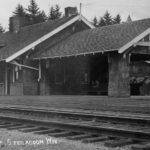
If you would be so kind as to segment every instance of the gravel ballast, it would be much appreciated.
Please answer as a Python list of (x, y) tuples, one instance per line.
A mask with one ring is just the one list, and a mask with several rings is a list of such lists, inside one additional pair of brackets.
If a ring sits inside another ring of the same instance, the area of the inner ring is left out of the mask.
[(105, 147), (101, 144), (100, 143), (96, 145), (94, 144), (86, 144), (82, 143), (79, 141), (73, 141), (62, 139), (57, 139), (49, 136), (41, 135), (37, 135), (30, 133), (24, 133), (17, 131), (8, 131), (4, 129), (0, 129), (0, 150), (129, 150), (129, 147), (117, 148), (107, 148)]

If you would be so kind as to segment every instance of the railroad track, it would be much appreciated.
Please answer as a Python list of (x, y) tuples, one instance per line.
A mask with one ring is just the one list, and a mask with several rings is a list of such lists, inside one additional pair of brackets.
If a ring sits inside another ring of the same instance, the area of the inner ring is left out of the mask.
[(124, 115), (104, 114), (95, 114), (76, 112), (60, 111), (28, 108), (10, 107), (0, 107), (0, 128), (5, 128), (9, 130), (18, 130), (22, 132), (32, 132), (36, 134), (45, 134), (50, 136), (59, 137), (64, 137), (71, 140), (80, 140), (85, 143), (103, 142), (105, 146), (110, 147), (121, 147), (127, 145), (132, 145), (132, 150), (138, 150), (139, 146), (141, 148), (150, 150), (150, 117), (146, 116), (142, 116), (132, 115), (128, 116)]

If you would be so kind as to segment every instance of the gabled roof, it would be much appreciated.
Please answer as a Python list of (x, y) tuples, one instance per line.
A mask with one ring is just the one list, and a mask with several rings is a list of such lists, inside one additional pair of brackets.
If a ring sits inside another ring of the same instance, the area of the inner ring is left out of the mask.
[[(136, 42), (141, 39), (145, 36), (150, 33), (150, 19), (144, 19), (142, 20), (141, 20), (125, 23), (113, 25), (91, 29), (79, 32), (66, 39), (52, 47), (46, 48), (48, 49), (43, 50), (43, 52), (37, 55), (35, 54), (34, 58), (39, 58), (37, 59), (44, 58), (64, 57), (66, 56), (79, 55), (93, 53), (98, 53), (112, 51), (118, 51), (121, 53), (125, 51), (125, 50), (136, 43), (133, 42)], [(125, 49), (122, 48), (127, 48)]]
[(6, 62), (9, 62), (21, 55), (23, 54), (48, 38), (54, 35), (68, 26), (81, 18), (86, 24), (92, 28), (93, 26), (83, 17), (79, 15), (75, 15), (70, 17), (66, 17), (53, 21), (49, 21), (37, 24), (32, 25), (30, 26), (22, 27), (18, 33), (7, 32), (2, 36), (0, 36), (0, 41), (2, 38), (5, 42), (5, 47), (1, 48), (0, 51), (0, 60), (6, 60)]

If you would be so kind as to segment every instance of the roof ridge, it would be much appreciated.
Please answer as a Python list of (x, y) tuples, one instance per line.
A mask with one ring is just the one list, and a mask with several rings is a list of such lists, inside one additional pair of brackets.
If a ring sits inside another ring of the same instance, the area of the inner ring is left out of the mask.
[(129, 22), (123, 22), (115, 24), (109, 25), (98, 27), (96, 28), (106, 28), (112, 26), (117, 26), (121, 25), (132, 24), (136, 22), (147, 20), (150, 20), (150, 18), (143, 18), (145, 19), (136, 20)]
[(32, 26), (32, 27), (36, 25), (42, 24), (47, 22), (49, 21), (44, 21), (39, 23), (33, 24), (32, 24), (25, 26), (21, 27), (21, 29), (24, 29)]
[[(31, 27), (33, 27), (39, 25), (43, 25), (41, 24), (52, 22), (53, 23), (60, 20), (65, 19), (71, 18), (73, 16), (69, 17), (64, 17), (57, 19), (53, 20), (49, 20), (51, 19), (45, 21), (33, 24), (21, 27), (21, 29), (25, 29)], [(75, 14), (74, 16), (76, 16)]]
[[(48, 20), (46, 21), (45, 21), (38, 23), (33, 24), (21, 27), (21, 29), (23, 29), (36, 26), (39, 25), (50, 22), (53, 22), (57, 20)], [(60, 20), (59, 18), (58, 20)], [(61, 17), (61, 19), (62, 19), (62, 18)]]

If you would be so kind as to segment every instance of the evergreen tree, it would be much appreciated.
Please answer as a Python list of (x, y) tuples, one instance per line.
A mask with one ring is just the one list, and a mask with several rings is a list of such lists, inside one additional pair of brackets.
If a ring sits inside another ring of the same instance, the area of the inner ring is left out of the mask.
[(35, 0), (31, 0), (30, 3), (30, 4), (26, 10), (27, 10), (28, 14), (29, 15), (27, 15), (29, 19), (31, 22), (31, 24), (33, 24), (41, 22), (46, 21), (46, 16), (44, 11), (40, 11), (40, 10)]
[(96, 17), (96, 15), (93, 20), (93, 24), (96, 28), (98, 25), (98, 21)]
[(126, 21), (127, 22), (132, 22), (131, 16), (129, 15)]
[(14, 13), (13, 11), (13, 16), (17, 16), (22, 17), (26, 16), (26, 13), (24, 7), (20, 4), (18, 4), (17, 7), (16, 6)]
[(106, 25), (105, 21), (103, 17), (101, 17), (98, 25), (99, 27), (106, 26)]
[(44, 11), (41, 11), (39, 15), (38, 16), (39, 22), (43, 22), (47, 20), (47, 17)]
[(58, 19), (61, 17), (62, 13), (61, 14), (59, 5), (54, 5), (56, 6), (52, 6), (50, 9), (50, 11), (48, 19), (49, 19), (53, 20)]
[(104, 21), (105, 21), (105, 25), (112, 25), (113, 24), (113, 20), (109, 12), (107, 11), (106, 11), (103, 17)]
[(49, 15), (48, 19), (54, 20), (55, 18), (55, 10), (53, 6), (51, 6)]
[(0, 33), (4, 33), (5, 31), (5, 30), (0, 23)]
[(28, 12), (31, 17), (35, 17), (39, 15), (40, 13), (40, 11), (36, 2), (34, 1), (36, 0), (30, 0), (30, 4), (27, 9)]
[(110, 25), (117, 24), (121, 23), (121, 17), (118, 13), (116, 16), (117, 17), (112, 18), (109, 12), (107, 10), (104, 15), (102, 16), (104, 17), (101, 17), (98, 25), (99, 27), (104, 26)]
[(113, 20), (113, 24), (120, 24), (121, 22), (121, 17), (118, 13), (115, 18)]
[(57, 19), (59, 19), (61, 17), (62, 13), (61, 14), (59, 5), (56, 4), (55, 6), (56, 18)]

